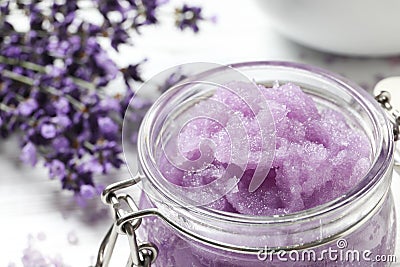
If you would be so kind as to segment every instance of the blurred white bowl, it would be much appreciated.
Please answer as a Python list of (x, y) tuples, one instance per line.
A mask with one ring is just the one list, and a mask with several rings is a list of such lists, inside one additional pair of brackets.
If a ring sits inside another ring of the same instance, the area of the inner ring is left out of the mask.
[(400, 0), (335, 0), (331, 1), (325, 0), (258, 0), (263, 9), (267, 12), (273, 26), (278, 31), (289, 38), (301, 44), (325, 51), (340, 54), (362, 56), (384, 56), (400, 54)]

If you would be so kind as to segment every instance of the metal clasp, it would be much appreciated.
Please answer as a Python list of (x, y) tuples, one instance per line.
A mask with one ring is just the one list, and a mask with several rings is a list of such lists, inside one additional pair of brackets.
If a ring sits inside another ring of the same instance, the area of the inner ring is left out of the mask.
[[(375, 98), (381, 105), (385, 109), (390, 121), (393, 125), (394, 140), (397, 141), (400, 139), (400, 77), (390, 77), (382, 80), (377, 83), (374, 89)], [(394, 154), (394, 167), (396, 171), (400, 173), (400, 146), (399, 142), (397, 142)]]
[[(117, 191), (133, 186), (139, 183), (141, 179), (140, 175), (137, 175), (136, 177), (109, 185), (103, 192), (102, 197), (103, 204), (109, 205), (113, 212), (115, 220), (103, 240), (99, 249), (95, 267), (108, 267), (119, 235), (127, 235), (131, 252), (127, 262), (127, 267), (149, 267), (156, 259), (158, 254), (158, 250), (156, 246), (149, 242), (139, 243), (136, 236), (136, 231), (141, 225), (143, 214), (147, 211), (140, 211), (130, 195), (123, 193), (117, 193)], [(155, 212), (149, 209), (146, 213), (151, 214)]]
[(389, 92), (387, 91), (380, 91), (375, 97), (376, 100), (381, 104), (384, 109), (388, 112), (389, 118), (393, 125), (394, 140), (397, 141), (399, 140), (400, 130), (400, 112), (393, 107), (391, 103), (391, 96)]

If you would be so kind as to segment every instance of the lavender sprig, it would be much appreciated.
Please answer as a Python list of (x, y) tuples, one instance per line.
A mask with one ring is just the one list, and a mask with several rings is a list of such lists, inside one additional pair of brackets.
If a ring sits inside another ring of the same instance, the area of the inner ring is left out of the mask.
[[(21, 160), (33, 166), (41, 159), (49, 171), (50, 178), (60, 180), (63, 188), (74, 192), (75, 198), (81, 203), (102, 191), (102, 186), (95, 183), (92, 175), (101, 173), (106, 174), (111, 170), (120, 168), (123, 163), (121, 156), (121, 134), (122, 120), (129, 101), (135, 95), (132, 86), (135, 82), (143, 82), (139, 69), (145, 61), (120, 68), (110, 58), (99, 42), (99, 37), (108, 38), (112, 47), (118, 52), (119, 46), (132, 44), (131, 35), (140, 33), (143, 27), (159, 23), (158, 11), (167, 1), (151, 0), (113, 0), (15, 1), (10, 0), (0, 2), (0, 103), (0, 136), (4, 138), (19, 133), (21, 137)], [(195, 33), (199, 30), (198, 23), (204, 19), (200, 8), (185, 5), (175, 11), (176, 26), (181, 29), (191, 28)], [(119, 75), (123, 77), (127, 87), (125, 93), (113, 95), (107, 93), (107, 85)], [(10, 21), (13, 16), (23, 14), (29, 20), (28, 30), (18, 31)], [(97, 24), (86, 21), (79, 15), (87, 9), (97, 10), (103, 21)], [(140, 121), (150, 103), (143, 99), (142, 104), (138, 105), (134, 123)]]

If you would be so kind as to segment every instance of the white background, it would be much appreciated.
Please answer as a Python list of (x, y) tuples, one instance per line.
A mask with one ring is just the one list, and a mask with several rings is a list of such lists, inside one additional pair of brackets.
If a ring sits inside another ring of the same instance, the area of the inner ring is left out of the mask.
[[(345, 75), (354, 81), (363, 85), (370, 90), (380, 77), (400, 75), (400, 59), (367, 59), (335, 57), (308, 49), (286, 40), (271, 29), (268, 19), (258, 7), (257, 2), (241, 0), (232, 1), (228, 0), (202, 0), (201, 4), (204, 8), (205, 14), (218, 16), (218, 24), (202, 24), (201, 33), (195, 35), (189, 32), (180, 33), (171, 26), (153, 27), (144, 31), (140, 38), (134, 38), (135, 48), (121, 49), (121, 56), (114, 55), (120, 64), (128, 64), (148, 56), (148, 61), (143, 69), (144, 76), (148, 78), (164, 69), (181, 63), (201, 61), (220, 63), (229, 63), (262, 60), (285, 60), (303, 62), (323, 67)], [(40, 167), (34, 169), (21, 165), (18, 161), (17, 140), (1, 141), (0, 148), (0, 267), (5, 266), (12, 262), (21, 267), (21, 258), (24, 250), (27, 246), (27, 238), (29, 234), (46, 236), (46, 241), (36, 242), (41, 252), (51, 255), (60, 255), (71, 266), (87, 266), (92, 263), (99, 244), (111, 221), (110, 217), (104, 215), (101, 205), (91, 204), (90, 208), (83, 210), (76, 206), (68, 192), (61, 192), (59, 181), (49, 181), (46, 170)], [(114, 266), (124, 266), (127, 258), (128, 241), (120, 239), (118, 256), (114, 260)], [(107, 177), (97, 178), (107, 184), (115, 180), (128, 177), (128, 173), (125, 169)], [(398, 194), (400, 177), (395, 174), (393, 185), (396, 203), (400, 204)], [(68, 234), (77, 236), (79, 242), (72, 246), (67, 240)], [(399, 244), (397, 246), (397, 257), (400, 261)]]

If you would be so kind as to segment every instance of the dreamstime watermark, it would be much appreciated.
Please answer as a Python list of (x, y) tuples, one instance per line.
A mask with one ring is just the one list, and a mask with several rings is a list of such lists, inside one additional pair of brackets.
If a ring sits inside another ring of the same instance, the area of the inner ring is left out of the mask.
[(328, 247), (330, 248), (319, 250), (308, 249), (302, 250), (270, 250), (267, 246), (262, 250), (259, 251), (257, 256), (258, 260), (263, 261), (296, 262), (318, 262), (323, 261), (346, 262), (382, 262), (393, 263), (397, 260), (395, 255), (381, 255), (375, 254), (370, 250), (360, 250), (348, 248), (348, 242), (344, 239), (339, 239), (336, 243), (336, 248)]

